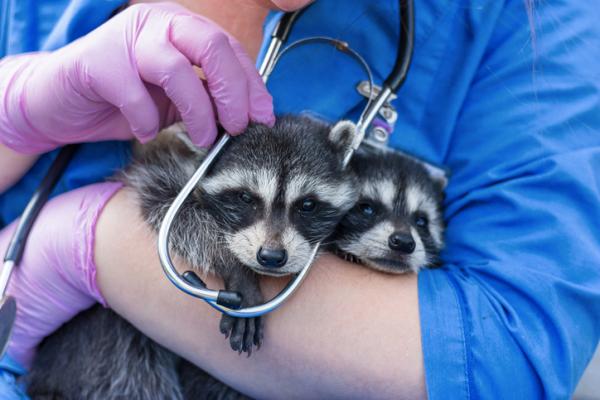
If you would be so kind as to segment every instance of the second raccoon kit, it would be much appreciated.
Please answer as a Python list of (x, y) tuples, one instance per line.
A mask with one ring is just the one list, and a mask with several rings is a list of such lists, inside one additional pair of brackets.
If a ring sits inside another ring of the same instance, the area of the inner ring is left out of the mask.
[(417, 273), (422, 267), (433, 267), (439, 264), (439, 254), (444, 244), (443, 236), (444, 232), (443, 209), (445, 178), (435, 176), (420, 162), (410, 157), (393, 151), (379, 149), (363, 144), (353, 157), (350, 164), (351, 169), (357, 179), (359, 196), (357, 203), (342, 219), (331, 239), (333, 252), (345, 259), (379, 271), (397, 274), (411, 272)]

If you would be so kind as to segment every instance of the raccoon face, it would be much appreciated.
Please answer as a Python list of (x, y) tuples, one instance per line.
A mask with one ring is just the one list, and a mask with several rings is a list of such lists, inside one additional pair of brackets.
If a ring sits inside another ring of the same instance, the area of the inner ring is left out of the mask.
[(352, 162), (352, 167), (359, 179), (359, 198), (356, 204), (348, 213), (341, 222), (334, 237), (335, 243), (338, 249), (367, 266), (379, 270), (392, 273), (417, 272), (422, 267), (433, 266), (437, 261), (439, 253), (443, 245), (443, 219), (442, 214), (443, 184), (431, 177), (421, 164), (399, 154), (377, 152), (366, 154), (357, 154)]
[(309, 119), (294, 117), (280, 118), (273, 128), (254, 124), (242, 135), (232, 139), (231, 145), (215, 165), (211, 174), (201, 183), (199, 201), (217, 221), (221, 229), (222, 243), (241, 263), (258, 273), (277, 276), (300, 272), (312, 252), (314, 245), (330, 235), (341, 218), (354, 204), (357, 197), (354, 177), (341, 169), (341, 160), (352, 139), (352, 133), (347, 125), (340, 124), (331, 129), (327, 126)]

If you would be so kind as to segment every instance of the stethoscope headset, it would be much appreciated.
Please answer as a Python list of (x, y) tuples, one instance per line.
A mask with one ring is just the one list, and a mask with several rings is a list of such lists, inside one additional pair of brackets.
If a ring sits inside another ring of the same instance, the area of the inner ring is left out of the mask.
[[(161, 265), (168, 279), (183, 292), (203, 300), (216, 309), (231, 316), (245, 318), (257, 317), (275, 310), (293, 294), (307, 275), (319, 250), (320, 243), (315, 244), (304, 266), (277, 295), (265, 303), (251, 307), (241, 308), (242, 296), (237, 292), (233, 291), (209, 289), (199, 276), (192, 271), (179, 274), (172, 261), (169, 249), (169, 236), (174, 221), (182, 205), (201, 179), (205, 176), (219, 155), (225, 148), (230, 139), (230, 135), (224, 134), (214, 146), (170, 206), (162, 222), (158, 236), (158, 252)], [(299, 40), (282, 49), (287, 40), (295, 22), (305, 9), (287, 13), (281, 17), (274, 29), (259, 71), (265, 83), (283, 53), (305, 43), (319, 41), (332, 43), (339, 50), (351, 56), (359, 61), (369, 76), (371, 95), (356, 125), (356, 134), (351, 147), (343, 159), (343, 167), (347, 166), (353, 154), (365, 138), (365, 132), (381, 109), (404, 82), (411, 62), (414, 43), (414, 6), (412, 0), (399, 0), (399, 7), (401, 28), (395, 65), (383, 83), (382, 87), (375, 96), (372, 75), (366, 62), (344, 42), (326, 37), (315, 37)], [(4, 354), (16, 316), (16, 300), (11, 296), (5, 296), (11, 273), (21, 260), (28, 235), (41, 209), (48, 199), (49, 195), (75, 153), (77, 145), (68, 145), (61, 150), (38, 188), (34, 193), (20, 219), (9, 244), (0, 275), (0, 356)]]

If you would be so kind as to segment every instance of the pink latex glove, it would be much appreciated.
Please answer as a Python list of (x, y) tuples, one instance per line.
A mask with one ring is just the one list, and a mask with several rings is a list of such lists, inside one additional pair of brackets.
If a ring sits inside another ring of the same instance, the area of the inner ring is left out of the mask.
[[(137, 138), (142, 142), (152, 139), (161, 127), (174, 122), (173, 104), (186, 126), (193, 142), (199, 146), (207, 146), (214, 142), (217, 133), (215, 111), (222, 126), (231, 134), (240, 133), (251, 120), (268, 124), (274, 123), (272, 100), (255, 68), (254, 64), (238, 42), (213, 22), (172, 3), (136, 4), (123, 11), (89, 34), (52, 53), (34, 53), (4, 58), (0, 64), (0, 142), (20, 153), (42, 153), (68, 143)], [(192, 66), (201, 67), (207, 82), (200, 81)]]
[[(25, 367), (29, 368), (36, 348), (40, 341), (78, 313), (97, 302), (106, 304), (96, 285), (96, 270), (93, 255), (96, 222), (100, 213), (110, 198), (122, 185), (114, 182), (97, 184), (81, 188), (54, 198), (43, 209), (32, 229), (20, 264), (14, 270), (8, 288), (8, 294), (14, 296), (17, 302), (17, 316), (11, 339), (7, 348), (8, 355)], [(15, 222), (0, 232), (0, 254), (4, 254), (15, 226)]]

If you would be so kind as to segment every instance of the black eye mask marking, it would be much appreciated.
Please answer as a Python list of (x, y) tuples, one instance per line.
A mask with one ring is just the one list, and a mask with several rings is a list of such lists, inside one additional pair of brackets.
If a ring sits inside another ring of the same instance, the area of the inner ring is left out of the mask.
[(357, 205), (363, 216), (367, 218), (375, 217), (376, 213), (374, 206), (371, 203), (367, 202), (361, 202)]
[(214, 194), (202, 193), (202, 199), (203, 207), (212, 214), (225, 231), (233, 232), (249, 226), (264, 216), (264, 205), (262, 200), (249, 191), (234, 189), (230, 189)]
[(413, 215), (413, 222), (418, 229), (428, 232), (429, 222), (427, 215), (425, 213), (417, 211)]
[(324, 239), (332, 232), (342, 216), (340, 211), (329, 203), (317, 200), (315, 196), (309, 196), (299, 199), (291, 205), (289, 217), (296, 229), (309, 243), (315, 243)]
[(372, 199), (366, 198), (361, 198), (357, 203), (344, 217), (340, 223), (340, 226), (338, 230), (340, 236), (344, 237), (344, 232), (352, 232), (354, 235), (365, 232), (370, 229), (386, 217), (387, 212), (384, 205), (382, 203)]
[(310, 197), (308, 197), (298, 202), (297, 209), (301, 212), (307, 214), (314, 212), (316, 210), (318, 203), (316, 200)]
[(243, 202), (250, 205), (251, 203), (252, 205), (255, 201), (254, 196), (248, 192), (246, 191), (241, 191), (239, 194), (239, 199)]

